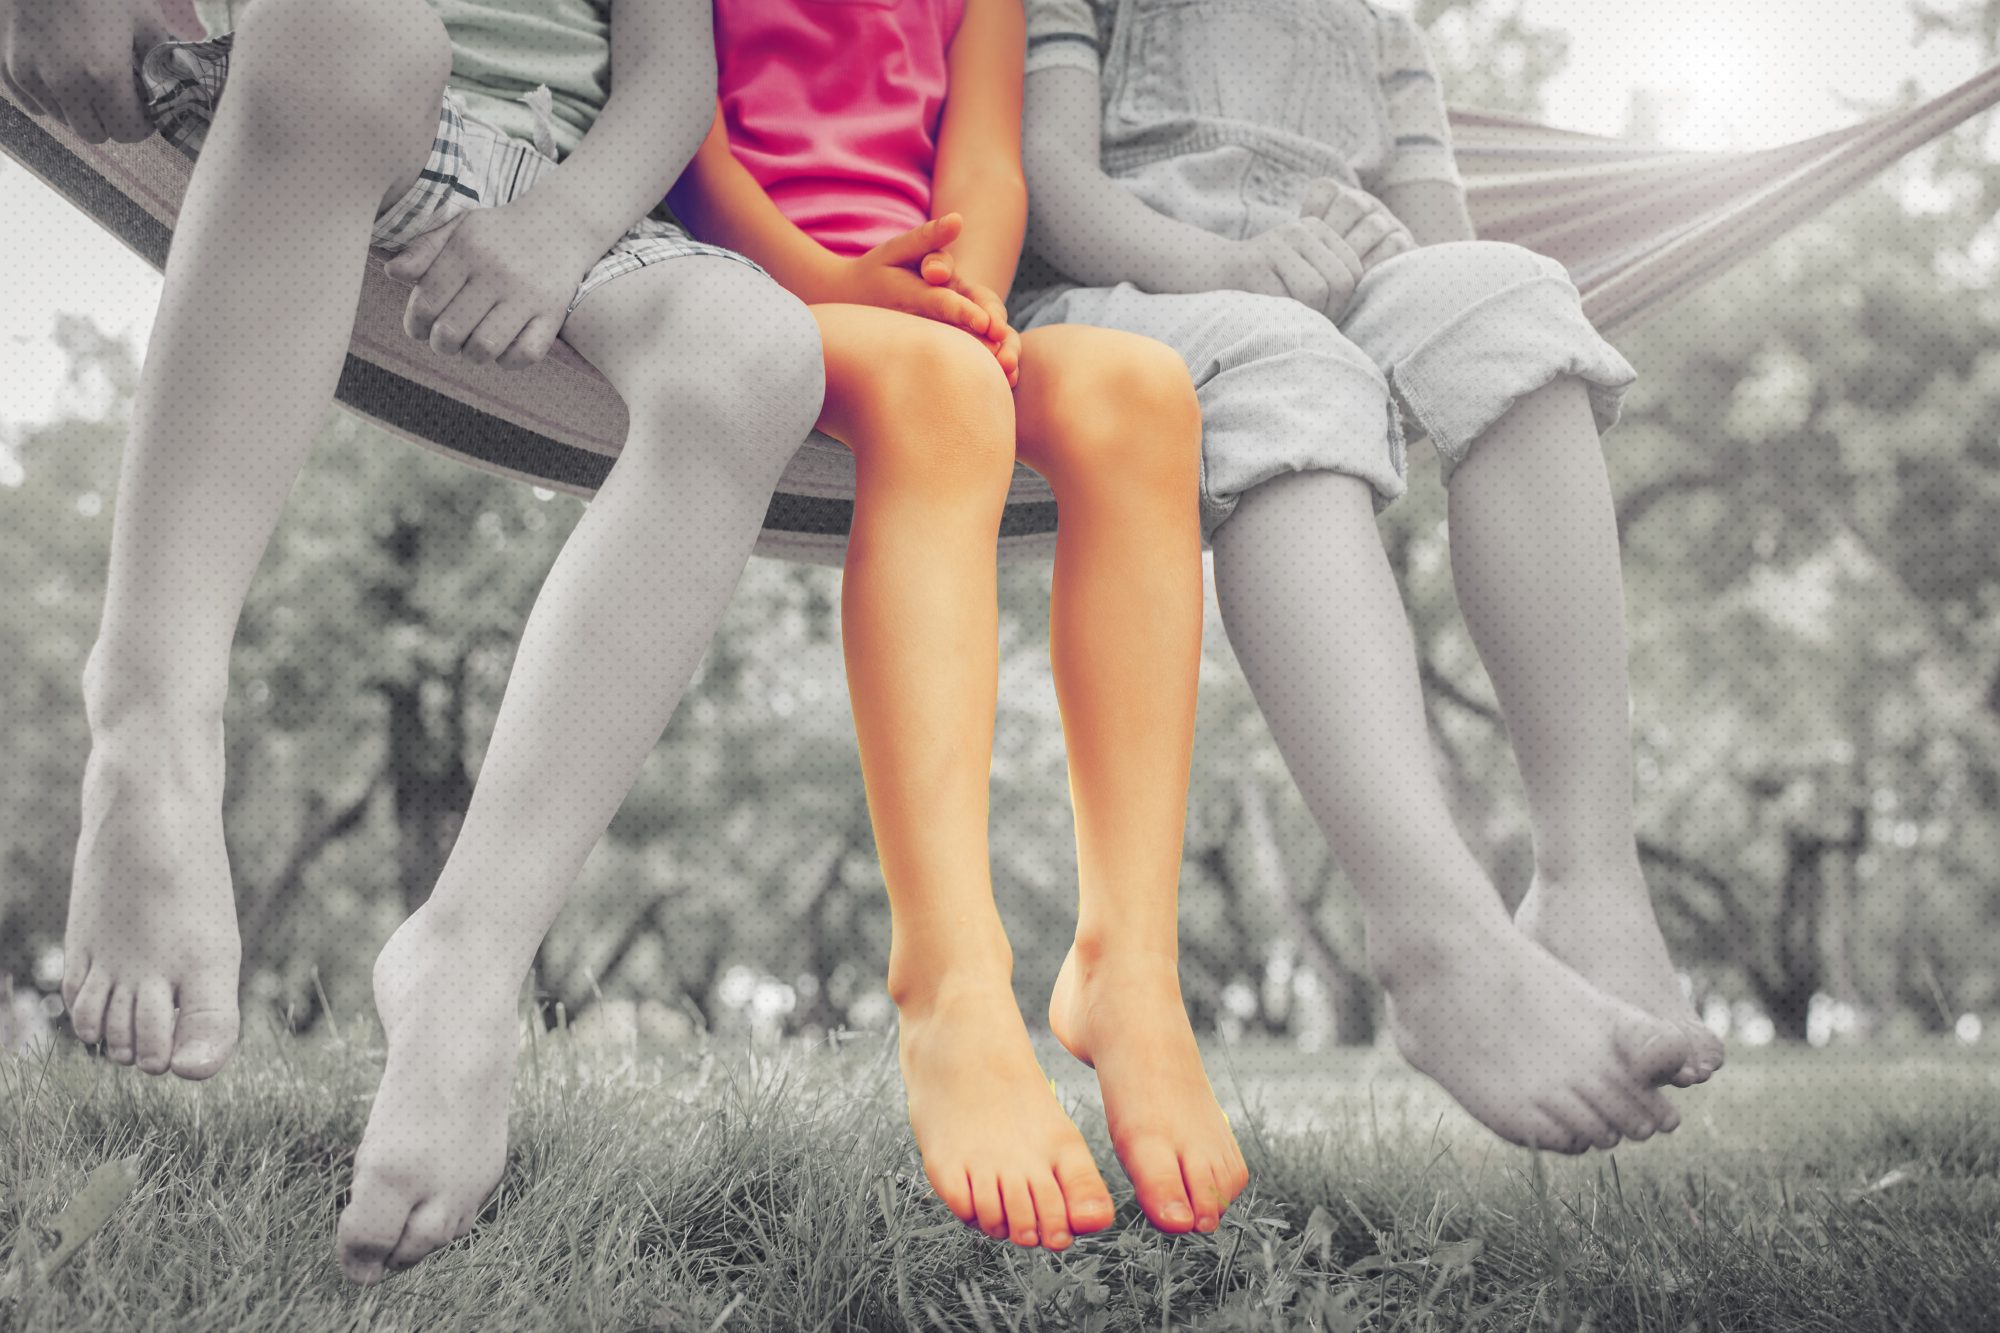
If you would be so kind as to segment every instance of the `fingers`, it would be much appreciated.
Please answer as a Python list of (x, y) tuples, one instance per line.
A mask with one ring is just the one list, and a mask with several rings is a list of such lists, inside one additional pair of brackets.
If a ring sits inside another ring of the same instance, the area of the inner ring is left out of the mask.
[(150, 137), (153, 128), (146, 114), (136, 79), (114, 80), (96, 102), (100, 120), (110, 138), (122, 143), (136, 143)]
[(468, 282), (431, 323), (427, 340), (433, 352), (441, 356), (454, 356), (463, 353), (472, 336), (498, 302), (498, 293), (482, 282)]
[(469, 280), (469, 265), (448, 249), (429, 260), (407, 302), (404, 323), (406, 332), (414, 339), (424, 342), (430, 338), (436, 320), (457, 297)]
[(73, 104), (65, 101), (66, 118), (72, 130), (83, 142), (94, 146), (103, 144), (109, 136), (102, 122), (94, 103), (86, 101)]
[(552, 318), (539, 316), (531, 320), (514, 341), (499, 357), (498, 363), (503, 369), (518, 370), (540, 362), (547, 357), (561, 329), (561, 322)]
[(930, 252), (943, 250), (957, 238), (963, 227), (962, 215), (950, 213), (942, 217), (930, 220), (907, 232), (882, 243), (869, 252), (870, 259), (877, 263), (906, 267), (918, 265)]
[(444, 251), (465, 215), (461, 214), (416, 238), (385, 265), (385, 273), (399, 282), (416, 283), (423, 279), (439, 256)]
[(956, 273), (955, 260), (949, 251), (937, 250), (926, 254), (920, 262), (919, 271), (926, 281), (936, 285), (951, 285)]
[(1006, 375), (1010, 388), (1018, 386), (1021, 348), (1021, 336), (1018, 331), (1003, 323), (1004, 335), (995, 347), (996, 359)]
[(4, 85), (10, 98), (19, 105), (22, 110), (31, 116), (39, 118), (44, 117), (46, 113), (40, 103), (29, 95), (8, 69), (0, 65), (0, 85)]
[(907, 312), (959, 327), (976, 336), (985, 337), (989, 328), (988, 316), (985, 310), (958, 291), (947, 288), (932, 288), (919, 294)]
[(1301, 201), (1300, 212), (1302, 216), (1325, 216), (1329, 210), (1347, 196), (1341, 181), (1327, 177), (1318, 177), (1309, 181)]
[(532, 312), (503, 301), (493, 305), (463, 342), (462, 354), (465, 360), (481, 365), (495, 364), (511, 349), (530, 321)]
[(39, 72), (31, 66), (16, 71), (16, 81), (28, 103), (35, 108), (34, 114), (44, 118), (67, 124), (61, 105), (40, 78)]
[(1287, 243), (1279, 246), (1273, 256), (1273, 264), (1289, 296), (1312, 309), (1325, 312), (1333, 292), (1324, 265), (1316, 265), (1302, 252), (1305, 242), (1300, 235), (1284, 237)]
[(1400, 222), (1382, 210), (1376, 209), (1365, 213), (1350, 226), (1345, 228), (1329, 223), (1347, 242), (1367, 269), (1400, 251), (1382, 249), (1386, 245), (1407, 237), (1407, 232)]

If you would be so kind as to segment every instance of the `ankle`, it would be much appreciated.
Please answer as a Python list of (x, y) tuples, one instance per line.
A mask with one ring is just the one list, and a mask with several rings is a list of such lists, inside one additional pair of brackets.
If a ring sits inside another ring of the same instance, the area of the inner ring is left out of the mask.
[(1368, 968), (1389, 994), (1463, 969), (1468, 953), (1492, 950), (1495, 939), (1504, 943), (1519, 938), (1500, 898), (1489, 886), (1482, 886), (1476, 894), (1466, 894), (1447, 909), (1435, 904), (1420, 912), (1407, 907), (1391, 912), (1370, 912), (1365, 923)]
[(893, 947), (886, 983), (887, 992), (900, 1013), (908, 1016), (926, 1013), (952, 997), (968, 993), (989, 993), (996, 990), (1012, 993), (1012, 950), (1003, 939), (997, 946), (964, 944), (950, 948), (900, 951)]
[(1625, 890), (1636, 884), (1643, 885), (1644, 879), (1636, 843), (1622, 848), (1551, 852), (1537, 848), (1533, 883), (1543, 895), (1578, 896)]
[(87, 723), (95, 741), (126, 734), (145, 735), (155, 740), (170, 736), (203, 740), (219, 732), (223, 718), (224, 692), (200, 689), (194, 681), (154, 667), (134, 666), (120, 654), (100, 643), (89, 655), (82, 675), (81, 688)]
[(1178, 970), (1178, 940), (1172, 933), (1154, 936), (1128, 930), (1100, 929), (1080, 925), (1072, 944), (1070, 954), (1083, 980), (1101, 970), (1135, 964), (1162, 965)]
[(504, 972), (517, 985), (531, 966), (542, 936), (531, 927), (507, 922), (501, 914), (441, 898), (436, 892), (407, 919), (399, 934), (406, 931), (419, 953), (433, 960), (453, 960), (454, 965), (470, 965), (482, 971)]

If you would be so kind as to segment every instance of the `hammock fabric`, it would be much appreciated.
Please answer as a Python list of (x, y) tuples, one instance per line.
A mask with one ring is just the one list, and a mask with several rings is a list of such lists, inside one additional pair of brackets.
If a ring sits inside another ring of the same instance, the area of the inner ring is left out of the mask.
[[(1999, 66), (1921, 105), (1783, 147), (1753, 152), (1685, 152), (1555, 129), (1521, 119), (1453, 108), (1450, 120), (1473, 219), (1481, 237), (1518, 243), (1564, 262), (1583, 294), (1585, 312), (1607, 334), (1630, 326), (1739, 261), (1911, 151), (2000, 101)], [(586, 497), (609, 471), (627, 428), (623, 404), (604, 379), (560, 341), (545, 363), (513, 373), (438, 358), (403, 334), (399, 321), (407, 292), (371, 260), (337, 399), (347, 408), (397, 435), (494, 473)], [(0, 150), (57, 190), (156, 268), (163, 267), (191, 163), (156, 136), (140, 144), (88, 146), (57, 125), (31, 119), (0, 91)], [(793, 459), (767, 515), (759, 553), (822, 564), (841, 561), (851, 511), (853, 467), (843, 446), (815, 434)], [(1002, 557), (1045, 556), (1053, 551), (1055, 504), (1045, 482), (1019, 468), (1001, 528)]]

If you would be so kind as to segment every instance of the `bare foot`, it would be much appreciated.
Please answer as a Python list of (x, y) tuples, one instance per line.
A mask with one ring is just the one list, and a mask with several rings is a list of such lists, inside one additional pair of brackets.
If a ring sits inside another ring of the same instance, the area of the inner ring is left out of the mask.
[(1036, 1059), (1004, 969), (993, 977), (948, 976), (917, 1001), (906, 997), (900, 1009), (900, 1057), (911, 1122), (930, 1183), (954, 1214), (991, 1237), (1059, 1251), (1068, 1247), (1075, 1235), (1101, 1230), (1114, 1221), (1114, 1204), (1089, 1150)]
[(75, 1033), (89, 1045), (102, 1041), (109, 1059), (157, 1074), (170, 1070), (185, 1079), (205, 1079), (218, 1072), (236, 1047), (239, 1030), (237, 993), (241, 948), (221, 818), (223, 756), (220, 724), (190, 725), (149, 718), (130, 718), (94, 736), (82, 790), (82, 815), (65, 936), (63, 996)]
[(1680, 1115), (1660, 1090), (1689, 1058), (1683, 1031), (1593, 987), (1510, 924), (1496, 898), (1489, 909), (1455, 912), (1431, 923), (1414, 948), (1399, 955), (1371, 938), (1371, 952), (1388, 995), (1392, 1032), (1409, 1063), (1433, 1078), (1489, 1129), (1516, 1144), (1570, 1153), (1615, 1146), (1622, 1136), (1640, 1140), (1677, 1127)]
[(1059, 972), (1048, 1010), (1052, 1030), (1074, 1056), (1096, 1069), (1115, 1150), (1136, 1189), (1140, 1206), (1155, 1227), (1173, 1233), (1216, 1230), (1222, 1213), (1248, 1183), (1247, 1166), (1207, 1078), (1183, 1002), (1175, 958), (1158, 954), (1091, 950), (1073, 947)]
[(1682, 1029), (1690, 1046), (1689, 1058), (1671, 1080), (1681, 1088), (1705, 1081), (1724, 1063), (1724, 1043), (1701, 1022), (1681, 988), (1656, 918), (1642, 871), (1636, 861), (1627, 868), (1573, 882), (1557, 883), (1538, 874), (1516, 913), (1516, 924), (1524, 933), (1599, 989)]
[(465, 1233), (502, 1175), (506, 1160), (507, 1116), (519, 1041), (518, 990), (527, 962), (515, 969), (510, 948), (496, 947), (424, 908), (397, 929), (374, 964), (374, 993), (387, 1040), (387, 1062), (355, 1161), (352, 1200), (339, 1218), (337, 1258), (348, 1278), (363, 1285), (381, 1280), (387, 1270), (406, 1268)]

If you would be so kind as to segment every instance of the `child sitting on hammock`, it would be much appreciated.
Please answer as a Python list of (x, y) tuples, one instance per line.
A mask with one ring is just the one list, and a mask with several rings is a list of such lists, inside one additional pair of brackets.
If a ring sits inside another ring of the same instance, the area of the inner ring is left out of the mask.
[(1056, 1248), (1112, 1222), (1112, 1203), (1088, 1149), (1038, 1066), (1011, 988), (1011, 955), (992, 896), (987, 849), (987, 801), (997, 670), (995, 545), (1016, 458), (1048, 477), (1060, 507), (1050, 644), (1068, 748), (1081, 880), (1078, 931), (1050, 1004), (1050, 1023), (1068, 1049), (1097, 1068), (1114, 1144), (1147, 1216), (1164, 1231), (1213, 1230), (1247, 1169), (1204, 1073), (1176, 979), (1176, 893), (1191, 755), (1203, 596), (1198, 502), (1199, 420), (1188, 373), (1168, 348), (1131, 334), (1051, 323), (1017, 337), (996, 294), (1009, 288), (1025, 221), (1018, 151), (1024, 22), (1018, 0), (889, 0), (868, 4), (716, 0), (720, 108), (713, 130), (669, 199), (695, 231), (754, 257), (813, 309), (825, 348), (828, 394), (818, 425), (855, 455), (856, 494), (843, 589), (844, 646), (866, 789), (893, 914), (888, 987), (901, 1012), (900, 1051), (910, 1117), (930, 1181), (952, 1210), (993, 1237)]
[(223, 713), (231, 639), (253, 571), (327, 411), (345, 358), (369, 248), (400, 252), (391, 271), (415, 281), (406, 325), (438, 353), (512, 367), (539, 360), (559, 335), (605, 374), (627, 403), (631, 426), (621, 456), (562, 549), (524, 631), (468, 812), (438, 885), (385, 946), (373, 973), (388, 1054), (338, 1233), (345, 1272), (363, 1283), (414, 1263), (467, 1229), (504, 1169), (521, 984), (546, 930), (672, 712), (738, 579), (781, 473), (822, 401), (816, 329), (803, 308), (744, 257), (698, 242), (654, 209), (705, 133), (713, 112), (713, 47), (707, 7), (622, 0), (263, 0), (203, 6), (212, 41), (167, 44), (153, 0), (0, 0), (0, 49), (10, 93), (91, 143), (162, 133), (197, 159), (180, 213), (119, 480), (102, 628), (83, 675), (92, 740), (64, 954), (64, 994), (76, 1033), (117, 1062), (197, 1080), (216, 1074), (236, 1045), (239, 939), (222, 823)]
[[(1636, 859), (1618, 547), (1597, 432), (1613, 422), (1633, 370), (1588, 324), (1562, 266), (1517, 247), (1473, 241), (1433, 65), (1412, 22), (1359, 0), (1255, 0), (1218, 6), (1165, 0), (1029, 0), (1025, 163), (1034, 207), (1015, 314), (1026, 335), (1052, 321), (1120, 328), (1172, 344), (1194, 372), (1204, 412), (1204, 509), (1224, 623), (1288, 764), (1363, 903), (1371, 960), (1390, 997), (1393, 1028), (1404, 1053), (1499, 1135), (1572, 1152), (1672, 1128), (1679, 1118), (1657, 1085), (1706, 1079), (1722, 1058), (1677, 985)], [(1449, 486), (1452, 566), (1464, 616), (1491, 676), (1526, 781), (1537, 873), (1515, 923), (1457, 833), (1434, 771), (1407, 623), (1370, 517), (1404, 489), (1406, 427), (1431, 438)]]

